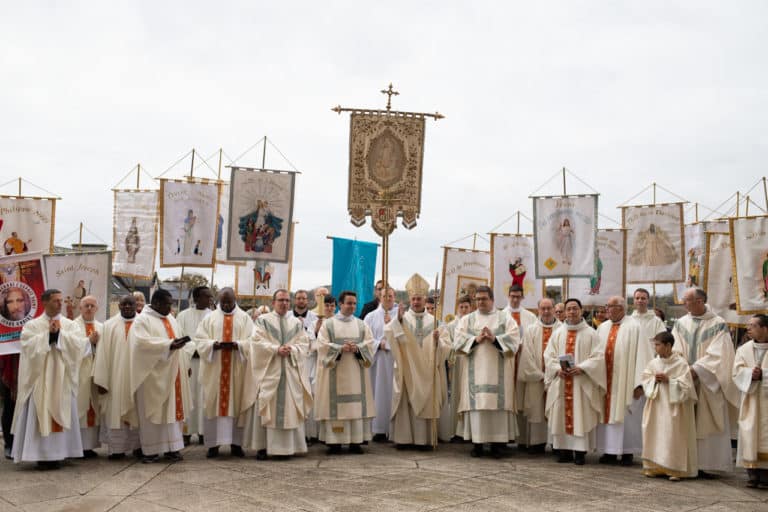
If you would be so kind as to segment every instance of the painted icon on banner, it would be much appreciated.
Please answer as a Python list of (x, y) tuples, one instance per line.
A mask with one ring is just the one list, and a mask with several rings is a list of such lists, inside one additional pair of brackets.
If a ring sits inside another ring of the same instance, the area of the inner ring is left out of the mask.
[[(675, 283), (687, 280), (688, 262), (685, 257), (684, 242), (683, 203), (622, 207), (622, 224), (627, 230), (627, 282), (632, 283)], [(698, 272), (693, 278), (698, 278)]]
[(0, 196), (0, 240), (3, 256), (17, 255), (32, 252), (52, 251), (55, 208), (55, 199), (50, 199), (4, 196)]
[(500, 309), (507, 306), (507, 299), (510, 287), (517, 284), (523, 291), (522, 307), (532, 309), (537, 308), (538, 301), (542, 298), (544, 284), (543, 280), (536, 279), (534, 269), (534, 243), (532, 235), (518, 234), (503, 234), (491, 233), (491, 281), (495, 298), (495, 306)]
[(735, 272), (734, 280), (735, 296), (738, 312), (742, 314), (764, 314), (768, 309), (768, 216), (756, 216), (758, 217), (736, 218), (730, 219), (731, 255)]
[(569, 294), (581, 300), (584, 305), (604, 305), (611, 296), (622, 296), (625, 292), (626, 286), (625, 263), (625, 246), (626, 234), (625, 230), (602, 229), (597, 232), (598, 240), (598, 249), (596, 255), (596, 265), (594, 273), (589, 278), (578, 278), (571, 281), (569, 287)]
[(19, 340), (22, 328), (28, 321), (39, 316), (43, 310), (40, 302), (40, 298), (45, 288), (45, 280), (42, 261), (40, 253), (25, 253), (18, 255), (11, 255), (0, 258), (0, 355), (18, 353), (20, 349)]

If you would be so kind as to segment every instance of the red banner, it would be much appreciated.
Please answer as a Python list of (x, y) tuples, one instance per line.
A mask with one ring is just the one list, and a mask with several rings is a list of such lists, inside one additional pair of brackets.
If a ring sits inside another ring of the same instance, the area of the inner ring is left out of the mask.
[(24, 253), (0, 258), (0, 355), (15, 353), (19, 353), (19, 341), (21, 330), (26, 322), (41, 315), (43, 311), (41, 296), (45, 288), (45, 284), (41, 253)]

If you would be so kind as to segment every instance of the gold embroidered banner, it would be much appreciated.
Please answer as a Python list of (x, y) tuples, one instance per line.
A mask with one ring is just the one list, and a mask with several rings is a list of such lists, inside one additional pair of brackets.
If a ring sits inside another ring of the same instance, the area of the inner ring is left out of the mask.
[(409, 230), (415, 227), (420, 211), (423, 153), (425, 126), (423, 117), (381, 114), (366, 112), (355, 112), (351, 115), (349, 184), (348, 209), (354, 226), (362, 226), (366, 221), (366, 216), (370, 215), (374, 231), (381, 236), (389, 235), (396, 227), (396, 217), (402, 217), (402, 225)]

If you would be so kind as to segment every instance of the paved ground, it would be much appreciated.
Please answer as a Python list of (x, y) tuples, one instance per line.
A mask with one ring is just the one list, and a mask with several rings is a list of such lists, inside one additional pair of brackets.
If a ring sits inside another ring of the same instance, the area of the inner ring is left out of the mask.
[(441, 445), (437, 452), (400, 452), (388, 444), (373, 444), (365, 455), (326, 456), (322, 444), (312, 447), (308, 456), (281, 461), (258, 462), (252, 457), (241, 459), (222, 457), (214, 461), (205, 459), (205, 449), (195, 445), (184, 450), (185, 461), (174, 464), (159, 463), (146, 465), (133, 461), (110, 462), (102, 455), (97, 459), (72, 461), (59, 471), (39, 472), (30, 464), (15, 465), (8, 461), (0, 461), (0, 511), (136, 511), (144, 512), (213, 510), (318, 511), (405, 511), (428, 510), (481, 512), (490, 511), (658, 511), (737, 512), (768, 511), (768, 490), (745, 489), (746, 476), (740, 471), (717, 480), (672, 482), (642, 477), (639, 464), (631, 468), (599, 466), (592, 456), (585, 467), (555, 463), (551, 456), (531, 457), (513, 454), (503, 460), (469, 458), (469, 445)]

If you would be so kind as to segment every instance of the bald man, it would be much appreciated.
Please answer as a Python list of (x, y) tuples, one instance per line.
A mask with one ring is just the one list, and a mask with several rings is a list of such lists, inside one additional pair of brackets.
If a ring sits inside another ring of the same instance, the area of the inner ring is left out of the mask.
[(82, 359), (79, 374), (78, 399), (78, 409), (84, 457), (89, 458), (98, 456), (94, 449), (100, 446), (99, 437), (100, 413), (99, 415), (98, 392), (94, 386), (92, 378), (96, 348), (103, 333), (103, 324), (94, 318), (98, 309), (98, 304), (95, 297), (88, 295), (81, 298), (78, 306), (80, 315), (73, 321), (84, 346), (90, 346), (90, 354)]

